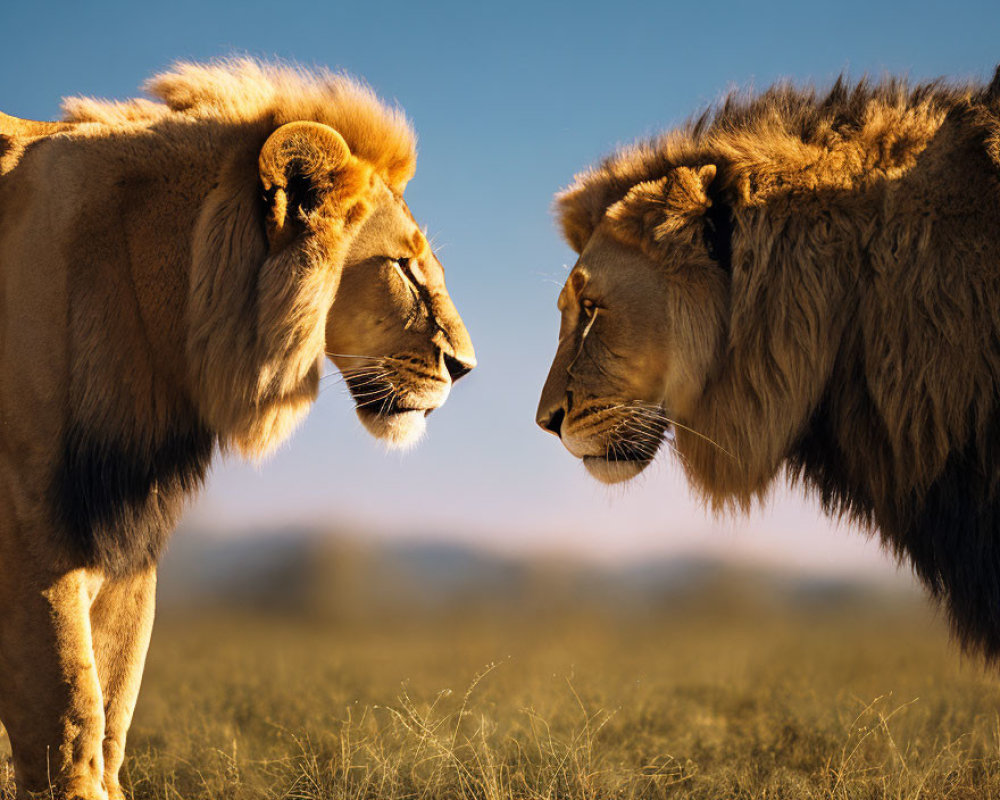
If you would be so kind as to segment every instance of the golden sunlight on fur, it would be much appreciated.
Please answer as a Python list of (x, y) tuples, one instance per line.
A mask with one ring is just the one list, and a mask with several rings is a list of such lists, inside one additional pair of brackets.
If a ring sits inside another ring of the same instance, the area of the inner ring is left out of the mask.
[(476, 364), (471, 342), (445, 287), (443, 271), (401, 195), (415, 168), (415, 137), (403, 113), (347, 77), (240, 59), (206, 65), (182, 64), (146, 84), (154, 100), (67, 99), (62, 123), (33, 122), (0, 114), (0, 252), (4, 347), (0, 378), (2, 527), (0, 538), (0, 716), (10, 740), (19, 792), (44, 791), (79, 800), (122, 799), (118, 776), (152, 625), (157, 559), (187, 496), (200, 487), (216, 448), (259, 458), (282, 442), (312, 405), (327, 356), (341, 369), (366, 428), (393, 444), (409, 442), (423, 433), (425, 416), (444, 402), (454, 382)]
[(935, 597), (942, 599), (962, 644), (1000, 658), (1000, 398), (1000, 70), (989, 87), (908, 86), (903, 82), (836, 84), (826, 96), (780, 85), (757, 97), (735, 97), (682, 129), (623, 150), (578, 177), (556, 200), (564, 236), (579, 256), (558, 299), (562, 320), (558, 349), (536, 415), (600, 481), (628, 480), (650, 463), (664, 440), (676, 451), (691, 483), (715, 509), (750, 507), (782, 472), (816, 491), (828, 511), (876, 528), (897, 557), (908, 559)]

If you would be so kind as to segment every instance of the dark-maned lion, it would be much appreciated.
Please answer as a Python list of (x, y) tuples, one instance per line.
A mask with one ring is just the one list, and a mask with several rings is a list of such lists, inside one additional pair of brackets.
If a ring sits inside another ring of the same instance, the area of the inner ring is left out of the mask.
[(10, 737), (19, 791), (54, 788), (59, 796), (91, 800), (122, 797), (118, 775), (152, 625), (156, 562), (185, 496), (200, 485), (216, 447), (259, 457), (284, 439), (315, 398), (325, 353), (344, 372), (366, 427), (393, 443), (405, 443), (421, 432), (425, 414), (445, 401), (452, 382), (475, 365), (471, 342), (446, 292), (442, 269), (401, 197), (415, 164), (414, 136), (404, 117), (351, 79), (240, 60), (206, 66), (180, 65), (147, 86), (159, 102), (69, 100), (64, 123), (38, 123), (0, 116), (0, 495), (0, 717)]
[(780, 85), (753, 99), (735, 97), (681, 130), (620, 152), (579, 177), (557, 200), (564, 235), (579, 256), (558, 299), (562, 317), (559, 346), (536, 416), (599, 480), (626, 480), (644, 469), (669, 434), (691, 482), (715, 508), (745, 508), (765, 493), (781, 470), (817, 491), (826, 510), (877, 528), (890, 550), (909, 560), (932, 594), (943, 601), (960, 642), (995, 659), (1000, 657), (1000, 70), (989, 87), (909, 86), (899, 81), (837, 85), (825, 96)]

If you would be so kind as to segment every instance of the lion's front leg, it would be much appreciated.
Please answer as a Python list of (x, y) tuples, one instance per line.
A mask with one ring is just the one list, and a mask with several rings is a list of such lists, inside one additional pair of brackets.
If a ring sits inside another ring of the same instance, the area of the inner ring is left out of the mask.
[(118, 774), (124, 758), (125, 741), (137, 699), (154, 617), (156, 578), (155, 567), (131, 576), (119, 579), (108, 579), (103, 585), (91, 610), (94, 649), (105, 705), (105, 727), (103, 747), (105, 787), (111, 800), (119, 800), (123, 797)]
[(74, 800), (107, 800), (103, 786), (104, 709), (92, 646), (89, 609), (101, 580), (83, 568), (56, 575), (44, 575), (23, 562), (24, 556), (0, 547), (0, 562), (6, 566), (0, 573), (0, 715), (9, 735), (19, 793), (43, 791)]

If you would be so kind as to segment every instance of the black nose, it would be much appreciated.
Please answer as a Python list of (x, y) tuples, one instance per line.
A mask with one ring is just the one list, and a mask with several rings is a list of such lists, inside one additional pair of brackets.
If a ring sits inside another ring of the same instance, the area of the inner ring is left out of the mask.
[(452, 355), (444, 353), (444, 363), (453, 383), (467, 374), (473, 369), (474, 365), (460, 360)]
[(558, 436), (561, 436), (561, 427), (565, 417), (565, 410), (560, 407), (550, 414), (549, 419), (539, 419), (538, 424), (545, 429)]

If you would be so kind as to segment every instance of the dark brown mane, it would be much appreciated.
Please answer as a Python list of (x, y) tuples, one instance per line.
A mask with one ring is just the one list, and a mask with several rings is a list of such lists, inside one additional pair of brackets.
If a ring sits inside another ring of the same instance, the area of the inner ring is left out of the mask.
[(912, 85), (905, 79), (892, 77), (874, 83), (867, 77), (853, 83), (844, 75), (838, 77), (832, 87), (823, 94), (814, 87), (799, 87), (787, 82), (777, 84), (758, 95), (733, 91), (716, 107), (708, 110), (690, 124), (691, 135), (698, 142), (708, 141), (714, 136), (767, 126), (777, 121), (789, 135), (801, 139), (805, 144), (830, 145), (830, 135), (848, 137), (862, 130), (866, 123), (866, 116), (873, 105), (900, 111), (919, 107), (946, 112), (975, 91), (973, 86), (954, 85), (938, 80)]
[(840, 79), (826, 92), (780, 84), (758, 95), (734, 94), (679, 129), (621, 150), (580, 175), (556, 200), (560, 221), (569, 245), (582, 252), (597, 227), (652, 259), (673, 286), (688, 287), (721, 265), (726, 275), (724, 289), (668, 311), (686, 326), (674, 336), (690, 351), (707, 341), (714, 352), (674, 440), (691, 483), (714, 509), (749, 509), (783, 474), (815, 491), (826, 510), (878, 531), (887, 549), (909, 565), (946, 609), (957, 638), (967, 647), (1000, 662), (1000, 181), (1000, 71), (987, 86)]

